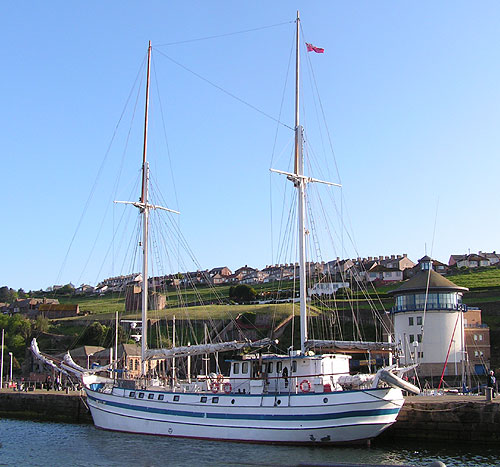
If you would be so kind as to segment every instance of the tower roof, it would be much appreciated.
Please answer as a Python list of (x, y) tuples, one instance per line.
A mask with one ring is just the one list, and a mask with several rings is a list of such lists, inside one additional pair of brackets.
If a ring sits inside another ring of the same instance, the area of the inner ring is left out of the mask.
[(460, 291), (465, 292), (469, 290), (468, 288), (458, 286), (440, 274), (431, 269), (419, 271), (415, 276), (405, 282), (398, 288), (388, 293), (392, 295), (400, 295), (409, 292), (427, 291), (427, 287), (431, 291), (441, 290), (442, 291)]

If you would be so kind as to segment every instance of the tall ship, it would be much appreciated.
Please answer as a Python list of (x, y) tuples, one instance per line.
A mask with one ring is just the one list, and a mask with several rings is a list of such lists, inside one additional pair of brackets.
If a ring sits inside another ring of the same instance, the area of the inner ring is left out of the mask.
[[(309, 229), (306, 215), (308, 186), (313, 183), (335, 185), (306, 175), (304, 170), (303, 129), (300, 123), (300, 17), (297, 12), (295, 40), (295, 132), (293, 171), (272, 170), (292, 183), (295, 190), (298, 234), (297, 251), (300, 317), (300, 348), (292, 347), (284, 354), (269, 352), (274, 343), (273, 335), (253, 341), (247, 339), (176, 346), (174, 341), (170, 348), (148, 348), (148, 275), (149, 215), (152, 210), (169, 210), (149, 202), (149, 169), (147, 154), (149, 90), (150, 84), (151, 42), (148, 48), (148, 55), (141, 191), (139, 201), (127, 202), (138, 209), (142, 218), (141, 377), (131, 380), (101, 376), (103, 369), (90, 370), (79, 367), (68, 357), (63, 365), (65, 370), (78, 374), (84, 386), (88, 404), (96, 427), (119, 432), (244, 442), (298, 444), (333, 444), (362, 443), (375, 437), (394, 423), (404, 402), (403, 391), (418, 393), (419, 389), (401, 378), (405, 370), (392, 363), (372, 373), (351, 374), (347, 349), (395, 352), (395, 346), (390, 341), (370, 342), (311, 339), (308, 332), (308, 300), (306, 284), (306, 239)], [(148, 373), (149, 363), (154, 360), (169, 361), (172, 367), (181, 360), (231, 351), (227, 374), (216, 372), (197, 377), (158, 379)], [(33, 347), (35, 354), (38, 350), (35, 342)], [(337, 353), (331, 349), (343, 349)]]

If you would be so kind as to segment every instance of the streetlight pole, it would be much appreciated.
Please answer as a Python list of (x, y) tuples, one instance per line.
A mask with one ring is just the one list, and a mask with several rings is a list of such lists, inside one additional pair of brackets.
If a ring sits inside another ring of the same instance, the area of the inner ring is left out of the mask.
[(13, 367), (12, 369), (13, 363), (13, 353), (11, 352), (9, 352), (10, 360), (10, 376), (9, 383), (12, 383), (12, 373)]

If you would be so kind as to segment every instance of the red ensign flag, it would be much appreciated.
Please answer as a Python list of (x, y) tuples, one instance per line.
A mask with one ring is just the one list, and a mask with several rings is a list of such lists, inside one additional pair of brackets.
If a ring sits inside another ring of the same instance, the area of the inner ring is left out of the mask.
[(319, 47), (317, 47), (309, 43), (306, 43), (306, 47), (308, 52), (315, 51), (313, 52), (320, 53), (324, 53), (324, 49)]

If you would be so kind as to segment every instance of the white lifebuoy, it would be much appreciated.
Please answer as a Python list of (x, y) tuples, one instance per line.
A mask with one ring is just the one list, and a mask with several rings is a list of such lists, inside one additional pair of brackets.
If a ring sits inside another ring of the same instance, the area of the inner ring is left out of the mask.
[(302, 380), (299, 386), (301, 391), (305, 393), (306, 393), (310, 392), (311, 388), (312, 387), (310, 382), (306, 379), (305, 379), (303, 380)]
[(218, 374), (217, 377), (217, 382), (220, 383), (223, 381), (224, 377), (222, 374)]
[(227, 382), (223, 384), (223, 389), (224, 393), (229, 394), (232, 392), (232, 387), (231, 383)]

